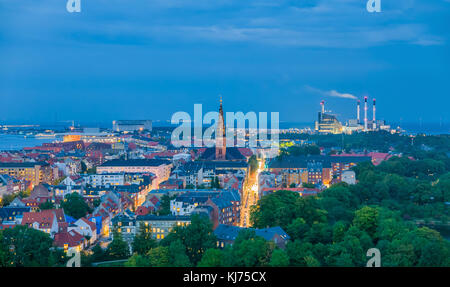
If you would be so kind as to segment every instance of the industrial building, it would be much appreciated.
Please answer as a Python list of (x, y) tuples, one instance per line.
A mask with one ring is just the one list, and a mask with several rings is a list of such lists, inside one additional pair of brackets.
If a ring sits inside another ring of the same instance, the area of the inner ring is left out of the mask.
[(315, 123), (315, 129), (318, 133), (329, 134), (338, 134), (345, 133), (350, 134), (354, 132), (366, 132), (371, 131), (384, 130), (391, 131), (390, 125), (386, 125), (385, 120), (376, 120), (376, 99), (373, 99), (372, 112), (372, 118), (373, 119), (369, 120), (368, 115), (368, 98), (366, 95), (364, 98), (364, 117), (362, 122), (360, 113), (361, 111), (360, 100), (357, 101), (356, 114), (356, 119), (349, 119), (345, 125), (340, 122), (335, 115), (325, 111), (325, 103), (323, 100), (321, 103), (321, 110), (318, 114), (318, 119)]
[(315, 124), (315, 130), (320, 133), (324, 133), (327, 134), (329, 133), (334, 134), (338, 134), (342, 133), (342, 127), (341, 123), (337, 120), (336, 116), (330, 113), (326, 113), (325, 110), (325, 101), (321, 101), (321, 112), (318, 113), (318, 119)]
[(119, 132), (130, 132), (146, 130), (151, 131), (152, 129), (152, 121), (150, 120), (114, 120), (113, 123), (113, 130)]
[(350, 119), (347, 123), (343, 128), (343, 133), (351, 133), (357, 131), (361, 131), (366, 132), (370, 131), (385, 130), (390, 131), (390, 126), (385, 124), (385, 120), (376, 120), (376, 98), (373, 99), (372, 112), (372, 120), (369, 120), (368, 115), (368, 98), (366, 95), (364, 98), (364, 118), (361, 122), (360, 111), (360, 100), (357, 101), (357, 112), (356, 119)]

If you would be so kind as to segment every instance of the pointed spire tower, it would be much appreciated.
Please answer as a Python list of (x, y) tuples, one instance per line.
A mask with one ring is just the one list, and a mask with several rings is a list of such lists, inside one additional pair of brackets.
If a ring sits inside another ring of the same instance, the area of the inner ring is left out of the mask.
[(226, 141), (225, 130), (226, 132), (223, 113), (222, 102), (222, 97), (220, 94), (220, 101), (219, 114), (216, 133), (216, 154), (215, 159), (218, 160), (225, 160), (226, 158)]

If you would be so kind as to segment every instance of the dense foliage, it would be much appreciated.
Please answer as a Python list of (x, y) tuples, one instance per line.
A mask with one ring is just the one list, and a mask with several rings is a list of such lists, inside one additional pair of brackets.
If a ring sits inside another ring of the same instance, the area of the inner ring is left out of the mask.
[(54, 266), (64, 266), (66, 261), (65, 255), (63, 251), (52, 247), (52, 243), (53, 241), (48, 234), (28, 227), (19, 225), (11, 229), (6, 229), (0, 232), (0, 267), (24, 267), (45, 266), (49, 267)]
[(361, 164), (354, 168), (357, 175), (358, 183), (350, 186), (344, 183), (334, 185), (315, 197), (301, 197), (296, 193), (288, 191), (280, 191), (261, 198), (257, 206), (253, 207), (251, 219), (255, 227), (281, 226), (292, 238), (285, 249), (291, 266), (364, 266), (367, 261), (366, 253), (369, 248), (378, 248), (381, 252), (383, 266), (450, 266), (450, 242), (442, 238), (439, 232), (427, 227), (418, 227), (416, 223), (431, 223), (446, 226), (449, 220), (448, 205), (450, 198), (450, 172), (445, 162), (429, 158), (412, 160), (405, 156), (400, 158), (395, 157), (375, 167), (370, 162)]
[(326, 135), (318, 134), (309, 134), (305, 133), (299, 134), (281, 134), (279, 139), (305, 140), (313, 142), (318, 146), (326, 148), (333, 148), (338, 147), (346, 151), (355, 150), (376, 150), (380, 152), (387, 152), (394, 149), (397, 151), (403, 152), (409, 154), (421, 153), (425, 150), (431, 150), (436, 153), (447, 152), (449, 151), (450, 141), (450, 135), (419, 135), (412, 137), (401, 134), (394, 134), (384, 131), (377, 131), (379, 132), (354, 133), (349, 135), (345, 134), (330, 134)]
[(139, 266), (140, 267), (146, 266), (159, 267), (172, 267), (195, 266), (207, 249), (212, 248), (216, 246), (216, 239), (212, 230), (212, 225), (208, 218), (197, 215), (192, 217), (192, 221), (190, 225), (186, 226), (178, 226), (173, 229), (167, 237), (162, 240), (158, 246), (152, 244), (151, 248), (144, 240), (133, 241), (134, 255), (127, 261), (126, 266), (133, 267)]
[(88, 213), (92, 211), (81, 195), (75, 192), (73, 192), (65, 197), (64, 201), (61, 203), (61, 207), (64, 209), (64, 213), (77, 219), (83, 217)]

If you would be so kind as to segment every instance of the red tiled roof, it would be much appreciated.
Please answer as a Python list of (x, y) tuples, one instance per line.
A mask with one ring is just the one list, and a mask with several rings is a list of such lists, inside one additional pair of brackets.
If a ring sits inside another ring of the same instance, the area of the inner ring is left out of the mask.
[(49, 197), (49, 191), (44, 185), (40, 184), (34, 188), (31, 192), (29, 197), (33, 199), (35, 199), (39, 197)]
[(47, 227), (51, 227), (53, 220), (55, 215), (58, 223), (63, 222), (65, 222), (65, 218), (64, 214), (63, 209), (48, 209), (50, 210), (45, 210), (38, 212), (26, 212), (23, 214), (22, 225), (29, 225), (35, 223), (33, 222), (38, 222), (40, 228)]
[(164, 152), (159, 152), (148, 154), (144, 154), (144, 157), (150, 159), (152, 159), (157, 156), (160, 157), (172, 157), (181, 152), (175, 151), (162, 151)]
[(74, 230), (72, 230), (68, 232), (60, 232), (55, 234), (54, 239), (54, 245), (58, 246), (59, 247), (63, 247), (66, 243), (69, 247), (73, 247), (78, 246), (83, 242), (84, 238), (83, 236)]
[(139, 206), (136, 210), (136, 215), (147, 215), (150, 211), (150, 210), (154, 209), (152, 207), (148, 208), (143, 206)]

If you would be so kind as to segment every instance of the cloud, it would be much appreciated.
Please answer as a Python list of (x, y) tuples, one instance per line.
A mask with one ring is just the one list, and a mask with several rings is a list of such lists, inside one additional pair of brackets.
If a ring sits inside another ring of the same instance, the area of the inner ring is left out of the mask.
[(348, 93), (341, 93), (335, 90), (326, 91), (315, 88), (310, 86), (306, 86), (305, 88), (310, 91), (314, 93), (319, 94), (323, 96), (329, 97), (333, 97), (349, 99), (357, 99), (357, 97), (352, 94)]
[(68, 15), (64, 5), (57, 5), (58, 0), (46, 0), (38, 1), (24, 0), (23, 5), (13, 4), (17, 1), (11, 1), (9, 8), (0, 12), (0, 19), (3, 14), (7, 29), (0, 28), (0, 34), (5, 34), (5, 41), (13, 42), (19, 39), (35, 42), (48, 36), (49, 41), (59, 42), (66, 40), (91, 44), (121, 45), (125, 44), (148, 45), (156, 42), (241, 43), (287, 47), (314, 48), (341, 48), (358, 49), (396, 44), (403, 44), (423, 46), (433, 46), (446, 44), (444, 35), (436, 35), (425, 23), (411, 22), (402, 9), (401, 1), (390, 4), (392, 7), (383, 12), (383, 18), (368, 14), (360, 1), (350, 0), (331, 0), (327, 1), (313, 0), (298, 1), (294, 0), (282, 0), (275, 2), (268, 0), (243, 1), (231, 0), (210, 1), (206, 0), (156, 0), (146, 1), (130, 0), (126, 6), (119, 0), (100, 0), (92, 2), (84, 1), (82, 15)]

